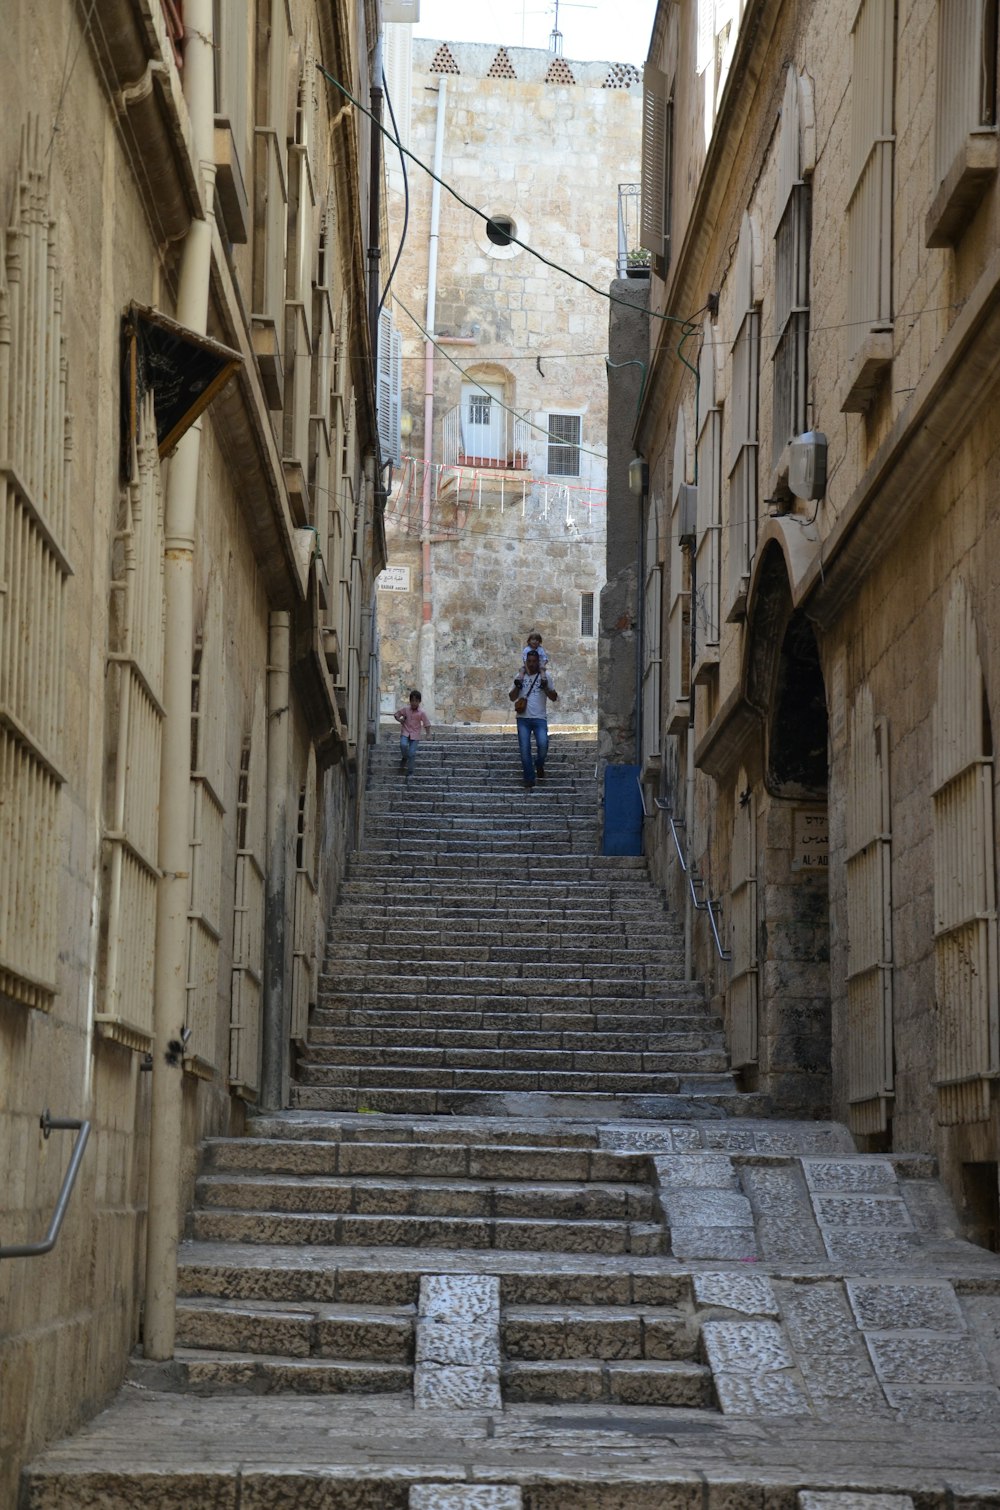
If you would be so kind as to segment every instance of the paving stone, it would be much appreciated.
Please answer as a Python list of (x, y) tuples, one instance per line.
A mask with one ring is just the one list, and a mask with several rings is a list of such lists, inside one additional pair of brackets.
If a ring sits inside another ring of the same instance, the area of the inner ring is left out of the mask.
[(889, 1415), (884, 1395), (841, 1284), (833, 1282), (812, 1284), (777, 1284), (776, 1291), (787, 1336), (809, 1395), (817, 1412), (825, 1416), (857, 1416), (863, 1413), (873, 1419)]
[(890, 1161), (876, 1158), (862, 1159), (826, 1160), (807, 1156), (801, 1162), (809, 1186), (816, 1193), (869, 1194), (897, 1194), (897, 1184), (895, 1171)]
[(951, 1286), (945, 1282), (929, 1283), (891, 1283), (849, 1279), (846, 1290), (859, 1328), (881, 1331), (917, 1329), (950, 1332), (963, 1331), (965, 1325), (960, 1307)]
[(737, 1182), (731, 1161), (725, 1154), (699, 1152), (670, 1155), (655, 1155), (652, 1159), (660, 1184), (671, 1190), (688, 1187), (700, 1189), (736, 1190)]
[(800, 1491), (797, 1497), (800, 1510), (914, 1510), (913, 1499), (907, 1495), (848, 1493), (828, 1493), (813, 1491)]
[(408, 1510), (522, 1510), (522, 1490), (516, 1485), (481, 1485), (421, 1484), (410, 1487)]
[(776, 1317), (778, 1313), (777, 1303), (770, 1280), (763, 1276), (727, 1273), (703, 1273), (693, 1276), (694, 1293), (697, 1304), (704, 1307), (713, 1306), (744, 1313), (749, 1316)]
[(885, 1384), (972, 1384), (989, 1381), (989, 1372), (984, 1358), (971, 1339), (938, 1333), (928, 1336), (874, 1334), (867, 1331), (866, 1340), (876, 1372)]
[(417, 1406), (435, 1408), (448, 1407), (459, 1410), (478, 1410), (501, 1407), (501, 1398), (498, 1369), (487, 1366), (438, 1365), (419, 1367), (414, 1371), (414, 1401)]

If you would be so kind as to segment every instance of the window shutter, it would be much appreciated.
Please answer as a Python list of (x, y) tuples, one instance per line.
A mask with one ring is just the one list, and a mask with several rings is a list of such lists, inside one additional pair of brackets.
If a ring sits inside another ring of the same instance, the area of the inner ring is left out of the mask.
[(666, 188), (668, 179), (669, 116), (670, 106), (668, 84), (665, 75), (654, 65), (646, 64), (643, 77), (643, 112), (641, 190), (641, 230), (642, 244), (654, 257), (663, 258), (666, 252), (667, 218)]
[(712, 60), (716, 32), (715, 19), (715, 0), (698, 0), (698, 21), (696, 71), (699, 76), (705, 72)]

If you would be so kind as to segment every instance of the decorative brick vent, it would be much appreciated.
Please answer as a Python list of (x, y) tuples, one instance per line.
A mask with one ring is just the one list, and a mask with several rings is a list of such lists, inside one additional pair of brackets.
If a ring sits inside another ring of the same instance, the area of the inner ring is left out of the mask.
[(460, 70), (447, 44), (442, 43), (437, 50), (431, 63), (430, 72), (435, 73), (459, 75)]
[(544, 83), (549, 84), (575, 84), (576, 80), (568, 64), (561, 57), (553, 60), (545, 76)]
[(610, 66), (602, 87), (606, 89), (629, 89), (632, 85), (640, 82), (640, 72), (634, 65), (613, 63)]
[(487, 78), (516, 79), (517, 75), (505, 47), (500, 47), (486, 76)]

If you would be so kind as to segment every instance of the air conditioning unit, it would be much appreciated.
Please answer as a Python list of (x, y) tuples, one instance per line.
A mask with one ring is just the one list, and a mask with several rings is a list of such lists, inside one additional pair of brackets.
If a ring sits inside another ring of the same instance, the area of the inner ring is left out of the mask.
[(827, 437), (822, 432), (808, 431), (791, 440), (789, 451), (788, 488), (796, 497), (806, 500), (819, 500), (824, 496), (827, 477)]

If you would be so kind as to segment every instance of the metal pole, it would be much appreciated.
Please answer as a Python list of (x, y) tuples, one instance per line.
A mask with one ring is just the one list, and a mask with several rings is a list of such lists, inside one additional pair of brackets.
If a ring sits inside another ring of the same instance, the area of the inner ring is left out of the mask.
[[(183, 1144), (183, 1066), (169, 1044), (181, 1038), (187, 1015), (187, 955), (191, 821), (190, 760), (191, 677), (194, 618), (193, 570), (201, 433), (201, 421), (186, 432), (171, 463), (165, 502), (164, 614), (165, 624), (163, 723), (158, 850), (162, 878), (158, 884), (154, 976), (154, 1040), (151, 1101), (149, 1193), (143, 1343), (147, 1358), (170, 1359), (174, 1352), (180, 1181)], [(206, 333), (214, 222), (214, 57), (212, 0), (186, 0), (184, 87), (200, 169), (204, 218), (193, 220), (182, 251), (176, 319), (197, 333)]]

